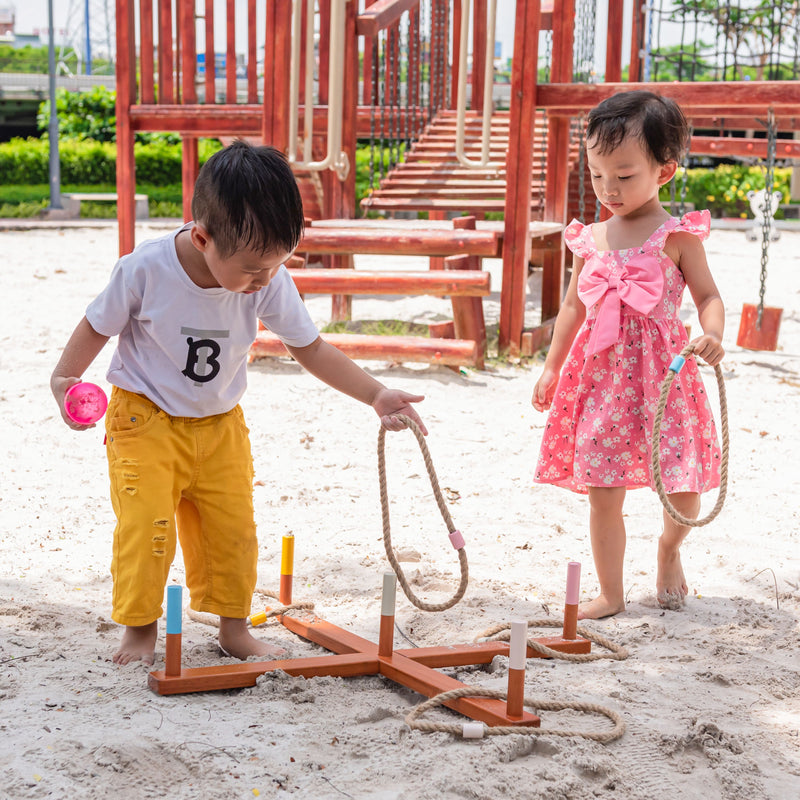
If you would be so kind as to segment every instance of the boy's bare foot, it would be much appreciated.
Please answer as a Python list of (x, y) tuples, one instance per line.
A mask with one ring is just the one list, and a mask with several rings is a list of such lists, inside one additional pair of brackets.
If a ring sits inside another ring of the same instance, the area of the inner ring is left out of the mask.
[(125, 665), (131, 662), (140, 660), (147, 665), (152, 665), (154, 661), (154, 653), (157, 635), (157, 621), (143, 626), (126, 626), (119, 649), (112, 656), (113, 662), (120, 665)]
[(624, 600), (617, 602), (609, 601), (602, 593), (598, 597), (591, 601), (579, 604), (578, 611), (578, 619), (599, 619), (615, 615), (625, 610), (625, 605)]
[(658, 555), (658, 565), (656, 586), (658, 603), (663, 608), (671, 610), (679, 610), (684, 604), (684, 600), (688, 593), (688, 588), (682, 567), (679, 549), (666, 546), (662, 538), (659, 542)]
[(253, 637), (248, 628), (245, 619), (220, 617), (220, 624), (218, 640), (220, 648), (228, 655), (244, 660), (251, 656), (263, 657), (267, 659), (278, 658), (286, 653), (284, 649)]

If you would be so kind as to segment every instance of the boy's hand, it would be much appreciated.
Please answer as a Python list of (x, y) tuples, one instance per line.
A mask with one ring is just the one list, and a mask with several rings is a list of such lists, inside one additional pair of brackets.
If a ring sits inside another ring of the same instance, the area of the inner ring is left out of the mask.
[(58, 404), (61, 415), (64, 421), (71, 429), (79, 431), (85, 430), (96, 427), (96, 423), (86, 424), (80, 424), (71, 419), (67, 414), (65, 408), (65, 396), (70, 387), (76, 384), (80, 383), (80, 379), (73, 377), (64, 377), (53, 375), (50, 382), (51, 390)]
[(420, 402), (424, 399), (424, 395), (413, 395), (403, 391), (381, 388), (372, 402), (372, 406), (380, 418), (384, 428), (391, 431), (399, 431), (408, 426), (395, 416), (401, 414), (409, 417), (416, 423), (423, 435), (427, 435), (428, 431), (415, 410), (410, 404)]
[(555, 391), (559, 375), (546, 367), (534, 388), (531, 402), (534, 408), (538, 411), (543, 412), (550, 408)]

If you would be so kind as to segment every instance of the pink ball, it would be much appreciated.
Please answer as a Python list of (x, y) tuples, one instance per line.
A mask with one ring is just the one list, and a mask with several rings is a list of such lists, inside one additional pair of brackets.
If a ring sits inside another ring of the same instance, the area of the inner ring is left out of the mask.
[(108, 403), (106, 395), (102, 388), (92, 383), (82, 382), (69, 387), (65, 395), (65, 409), (68, 416), (75, 422), (81, 424), (92, 424), (103, 416), (107, 408)]

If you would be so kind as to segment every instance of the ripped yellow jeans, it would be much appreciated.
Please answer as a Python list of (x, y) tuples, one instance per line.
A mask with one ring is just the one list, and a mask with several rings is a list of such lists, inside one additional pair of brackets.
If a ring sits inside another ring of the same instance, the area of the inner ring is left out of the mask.
[(245, 618), (249, 613), (257, 572), (257, 545), (252, 497), (253, 465), (248, 432), (240, 406), (224, 414), (202, 418), (174, 417), (165, 413), (145, 397), (114, 387), (105, 420), (112, 503), (116, 518), (111, 569), (113, 580), (112, 619), (121, 625), (136, 626), (148, 624), (161, 617), (165, 586), (179, 539), (182, 550), (192, 609), (229, 617)]

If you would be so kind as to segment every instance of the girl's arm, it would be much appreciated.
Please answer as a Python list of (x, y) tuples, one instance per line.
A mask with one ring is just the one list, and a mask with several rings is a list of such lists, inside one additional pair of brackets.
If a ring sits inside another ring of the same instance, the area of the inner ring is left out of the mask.
[(341, 351), (319, 337), (307, 347), (295, 347), (285, 346), (293, 358), (310, 373), (328, 385), (341, 392), (373, 407), (380, 418), (383, 426), (389, 430), (401, 430), (406, 426), (394, 415), (401, 414), (406, 415), (416, 422), (422, 432), (427, 435), (427, 430), (417, 413), (410, 404), (422, 401), (424, 396), (411, 394), (398, 390), (391, 390), (369, 375)]
[[(693, 339), (694, 353), (711, 366), (715, 366), (721, 362), (724, 356), (722, 341), (724, 331), (725, 315), (724, 305), (710, 271), (704, 248), (699, 238), (687, 232), (676, 232), (669, 237), (665, 251), (680, 268), (697, 309), (699, 321), (704, 334)], [(674, 247), (677, 252), (670, 252)]]
[(573, 341), (586, 315), (586, 308), (578, 296), (577, 289), (578, 277), (584, 264), (584, 259), (573, 255), (573, 268), (566, 295), (556, 318), (551, 345), (545, 360), (543, 371), (533, 390), (532, 403), (535, 409), (539, 411), (547, 410), (551, 405), (559, 375)]
[(84, 316), (75, 329), (68, 342), (52, 374), (50, 381), (51, 390), (59, 406), (62, 417), (68, 426), (76, 430), (83, 430), (94, 427), (94, 424), (84, 425), (75, 422), (67, 416), (64, 406), (64, 397), (67, 390), (73, 385), (80, 382), (81, 377), (97, 356), (110, 337), (97, 333)]

